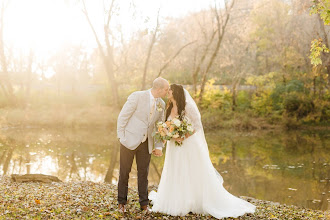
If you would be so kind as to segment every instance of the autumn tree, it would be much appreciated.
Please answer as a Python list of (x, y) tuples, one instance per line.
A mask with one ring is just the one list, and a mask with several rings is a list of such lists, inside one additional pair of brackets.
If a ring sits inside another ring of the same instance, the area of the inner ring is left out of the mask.
[[(231, 15), (232, 10), (235, 2), (235, 0), (230, 1), (226, 1), (223, 9), (217, 4), (216, 0), (213, 9), (212, 7), (212, 12), (214, 16), (215, 21), (216, 19), (214, 31), (208, 41), (207, 47), (201, 57), (196, 69), (193, 74), (193, 79), (197, 75), (201, 73), (201, 77), (202, 81), (200, 85), (199, 101), (202, 102), (204, 90), (207, 79), (207, 76), (219, 52), (222, 41), (225, 34), (226, 28)], [(209, 52), (209, 46), (214, 42), (215, 45), (210, 49), (211, 53), (211, 56), (206, 62), (205, 59), (206, 54)], [(201, 72), (201, 65), (205, 62), (207, 67)]]
[(117, 79), (115, 73), (115, 66), (114, 41), (113, 28), (111, 25), (111, 21), (118, 9), (116, 6), (116, 1), (114, 0), (107, 4), (107, 1), (104, 1), (104, 6), (108, 6), (107, 9), (104, 9), (104, 14), (106, 18), (103, 27), (104, 43), (102, 43), (101, 35), (97, 33), (96, 29), (90, 18), (87, 5), (85, 1), (86, 0), (82, 0), (83, 9), (82, 10), (89, 25), (97, 43), (100, 55), (102, 59), (108, 78), (109, 83), (111, 87), (112, 95), (112, 102), (115, 107), (119, 107), (119, 100), (117, 84)]
[(5, 26), (4, 24), (5, 16), (5, 12), (7, 7), (10, 2), (9, 0), (5, 1), (2, 1), (0, 7), (0, 63), (1, 67), (0, 78), (0, 86), (4, 94), (7, 98), (11, 104), (16, 104), (16, 98), (14, 94), (14, 90), (11, 81), (11, 79), (8, 67), (8, 60), (6, 55), (4, 37)]

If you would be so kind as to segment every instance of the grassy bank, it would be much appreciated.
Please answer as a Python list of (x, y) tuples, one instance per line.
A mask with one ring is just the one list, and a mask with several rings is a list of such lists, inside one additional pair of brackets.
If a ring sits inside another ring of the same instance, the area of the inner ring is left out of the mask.
[[(104, 105), (100, 105), (80, 107), (74, 107), (66, 105), (56, 105), (56, 106), (44, 108), (0, 108), (0, 128), (13, 127), (32, 127), (55, 128), (99, 128), (114, 129), (116, 126), (116, 121), (120, 110)], [(203, 124), (206, 130), (223, 129), (248, 130), (297, 129), (329, 129), (330, 125), (325, 123), (321, 124), (308, 124), (297, 121), (289, 117), (275, 116), (262, 117), (255, 115), (252, 111), (240, 112), (225, 112), (218, 109), (201, 110)]]
[[(50, 218), (61, 219), (120, 219), (124, 217), (127, 219), (215, 219), (210, 216), (191, 214), (181, 217), (176, 217), (155, 213), (145, 214), (140, 211), (138, 202), (137, 189), (133, 188), (129, 188), (129, 202), (127, 206), (128, 211), (125, 217), (117, 211), (117, 203), (116, 199), (117, 193), (117, 189), (115, 185), (103, 183), (85, 182), (67, 182), (46, 184), (46, 183), (13, 183), (8, 176), (0, 176), (0, 219), (46, 219)], [(251, 198), (243, 197), (242, 198), (256, 205), (258, 210), (253, 214), (248, 214), (236, 219), (326, 219), (330, 213), (322, 211), (306, 209), (293, 206), (289, 206), (272, 202), (259, 200)], [(154, 186), (149, 189), (157, 189)]]
[(116, 126), (116, 122), (119, 111), (113, 108), (107, 106), (99, 105), (92, 106), (88, 107), (74, 108), (70, 107), (67, 105), (59, 105), (51, 107), (43, 108), (24, 108), (26, 109), (18, 108), (4, 108), (0, 109), (0, 127), (4, 128), (7, 127), (36, 127), (55, 128), (59, 127), (64, 128), (88, 128), (92, 127), (109, 128), (113, 128)]
[(237, 112), (229, 111), (222, 111), (218, 109), (207, 109), (201, 111), (203, 123), (204, 127), (209, 130), (216, 129), (233, 129), (242, 131), (245, 130), (293, 130), (297, 129), (324, 130), (330, 130), (330, 123), (325, 122), (319, 123), (307, 123), (301, 120), (297, 120), (296, 118), (285, 115), (284, 116), (273, 114), (266, 116), (259, 116), (251, 111), (235, 111)]

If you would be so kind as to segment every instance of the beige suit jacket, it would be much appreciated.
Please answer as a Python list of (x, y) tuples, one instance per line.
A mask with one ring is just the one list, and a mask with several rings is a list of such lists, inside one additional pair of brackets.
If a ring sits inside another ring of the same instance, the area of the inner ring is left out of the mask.
[(120, 113), (118, 117), (117, 124), (117, 135), (122, 145), (131, 150), (136, 149), (141, 143), (147, 133), (148, 139), (149, 153), (151, 153), (154, 148), (160, 149), (164, 146), (162, 142), (155, 142), (152, 136), (155, 126), (158, 121), (164, 121), (165, 102), (160, 98), (155, 99), (156, 104), (156, 108), (151, 118), (149, 120), (150, 110), (151, 108), (150, 103), (150, 99), (149, 90), (144, 91), (140, 91), (134, 92), (129, 96)]

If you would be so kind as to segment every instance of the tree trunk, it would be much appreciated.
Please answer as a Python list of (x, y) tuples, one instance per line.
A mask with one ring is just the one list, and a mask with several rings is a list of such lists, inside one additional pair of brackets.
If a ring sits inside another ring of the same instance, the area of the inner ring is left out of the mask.
[[(329, 42), (326, 30), (325, 29), (324, 21), (321, 19), (320, 14), (318, 14), (318, 18), (320, 26), (321, 31), (323, 36), (323, 41), (325, 44), (328, 49), (330, 47)], [(324, 63), (324, 67), (325, 65), (328, 76), (330, 76), (330, 54), (328, 53), (323, 53)], [(330, 83), (330, 77), (328, 77), (328, 81), (326, 86), (328, 86)]]
[(87, 9), (84, 0), (82, 2), (84, 7), (83, 12), (96, 40), (100, 53), (107, 75), (109, 83), (111, 87), (112, 93), (112, 102), (115, 107), (119, 107), (119, 101), (117, 84), (113, 66), (114, 65), (113, 52), (113, 47), (110, 43), (109, 36), (109, 29), (110, 31), (109, 25), (113, 11), (114, 0), (112, 0), (112, 2), (109, 10), (109, 14), (107, 22), (104, 27), (104, 31), (106, 46), (106, 48), (107, 56), (97, 34), (93, 25), (92, 24), (90, 19), (88, 15)]
[(3, 80), (2, 81), (3, 77), (3, 75), (2, 77), (0, 72), (0, 86), (3, 93), (5, 97), (9, 97), (9, 94), (8, 94), (6, 89), (4, 85), (2, 84)]
[(213, 42), (215, 36), (217, 32), (218, 31), (214, 31), (209, 41), (199, 62), (192, 76), (193, 80), (193, 88), (195, 96), (197, 93), (197, 87), (198, 75), (201, 69), (202, 64), (203, 64), (206, 57), (209, 51), (209, 48), (210, 46)]
[(207, 79), (207, 75), (209, 71), (212, 66), (215, 59), (219, 51), (221, 43), (223, 36), (224, 35), (219, 32), (219, 40), (218, 38), (217, 44), (210, 60), (206, 69), (203, 73), (201, 87), (199, 96), (199, 100), (200, 102), (202, 101), (204, 92), (205, 86)]
[(313, 95), (315, 98), (316, 94), (316, 78), (318, 77), (314, 76), (313, 81)]
[(2, 165), (6, 152), (7, 151), (3, 151), (1, 156), (0, 157), (0, 167)]
[(207, 75), (209, 71), (212, 66), (215, 59), (219, 51), (223, 37), (225, 33), (225, 30), (227, 26), (231, 13), (231, 11), (234, 5), (235, 1), (236, 0), (233, 0), (228, 11), (227, 6), (225, 7), (226, 9), (226, 16), (225, 21), (226, 22), (222, 23), (222, 19), (218, 13), (217, 8), (215, 8), (216, 19), (217, 21), (218, 27), (217, 31), (218, 37), (217, 43), (209, 62), (206, 69), (203, 74), (201, 86), (201, 89), (199, 97), (199, 102), (202, 102), (204, 90), (207, 79)]
[(34, 57), (33, 52), (31, 48), (29, 56), (29, 61), (27, 71), (27, 79), (25, 93), (25, 103), (28, 103), (29, 102), (31, 87), (32, 75), (32, 71), (33, 55)]
[(232, 111), (235, 111), (237, 106), (236, 99), (237, 101), (237, 91), (236, 89), (237, 85), (235, 82), (232, 87)]
[[(114, 62), (113, 47), (110, 43), (109, 36), (109, 27), (105, 26), (104, 29), (107, 55), (106, 56), (103, 52), (102, 54), (103, 59), (106, 69), (109, 81), (109, 83), (111, 86), (112, 95), (113, 99), (113, 103), (115, 103), (115, 106), (118, 107), (119, 105), (119, 100), (117, 84), (116, 78), (114, 72)], [(101, 48), (99, 48), (103, 51), (102, 46)]]
[(30, 161), (31, 163), (31, 158), (29, 152), (26, 152), (26, 174), (30, 174), (31, 166)]
[(6, 175), (9, 167), (10, 161), (11, 161), (14, 149), (15, 148), (11, 148), (7, 154), (6, 160), (4, 161), (3, 168), (3, 175)]
[(104, 182), (109, 183), (111, 183), (112, 182), (113, 172), (117, 162), (117, 159), (120, 147), (119, 144), (117, 144), (112, 151), (111, 161), (110, 162), (108, 170), (105, 177)]
[(0, 9), (0, 60), (2, 68), (2, 77), (0, 74), (0, 84), (3, 91), (5, 95), (8, 99), (10, 103), (15, 105), (16, 103), (16, 97), (14, 96), (14, 92), (13, 87), (10, 81), (7, 65), (7, 62), (5, 54), (4, 39), (3, 40), (4, 28), (4, 15), (5, 9), (6, 7), (4, 2), (3, 2)]
[(148, 49), (146, 61), (145, 62), (143, 75), (142, 80), (142, 86), (141, 90), (145, 90), (146, 86), (146, 81), (147, 71), (152, 50), (154, 45), (156, 41), (156, 38), (159, 27), (159, 14), (160, 10), (158, 10), (157, 19), (157, 21), (155, 29)]
[(75, 156), (74, 152), (73, 152), (70, 157), (70, 159), (69, 157), (71, 167), (70, 172), (69, 178), (70, 177), (71, 179), (73, 175), (76, 174), (76, 175), (80, 181), (81, 178), (79, 172), (78, 167), (75, 160)]

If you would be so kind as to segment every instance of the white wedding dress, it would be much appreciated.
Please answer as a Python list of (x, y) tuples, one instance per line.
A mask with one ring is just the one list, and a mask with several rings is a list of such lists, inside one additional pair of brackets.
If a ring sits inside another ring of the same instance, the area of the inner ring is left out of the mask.
[(167, 146), (164, 165), (157, 193), (154, 191), (150, 192), (149, 197), (153, 204), (152, 211), (164, 213), (174, 216), (183, 216), (191, 212), (198, 214), (209, 214), (217, 218), (232, 217), (237, 217), (245, 214), (254, 212), (256, 207), (246, 201), (232, 195), (223, 186), (223, 180), (221, 176), (214, 168), (209, 156), (208, 147), (205, 138), (199, 111), (194, 101), (185, 89), (186, 103), (186, 109), (185, 107), (186, 116), (191, 122), (194, 128), (195, 133), (183, 141), (182, 146), (176, 146), (173, 140), (167, 142)]

